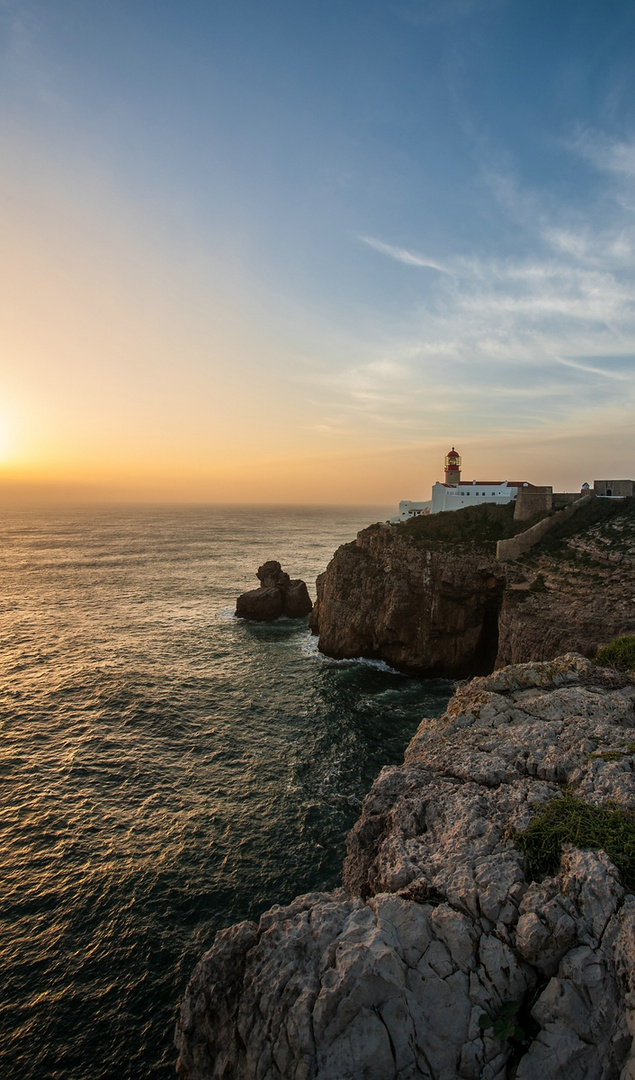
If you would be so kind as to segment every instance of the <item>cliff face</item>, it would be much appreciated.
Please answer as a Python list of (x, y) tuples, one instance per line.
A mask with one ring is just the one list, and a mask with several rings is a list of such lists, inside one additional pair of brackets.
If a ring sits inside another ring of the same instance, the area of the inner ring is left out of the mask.
[(484, 537), (504, 534), (513, 523), (511, 516), (480, 515), (466, 510), (440, 515), (405, 526), (374, 525), (360, 533), (355, 542), (339, 548), (317, 585), (318, 598), (311, 621), (323, 653), (338, 658), (364, 657), (382, 659), (395, 668), (415, 675), (459, 677), (483, 674), (506, 664), (550, 659), (571, 650), (592, 657), (599, 646), (619, 635), (635, 632), (635, 499), (612, 503), (591, 499), (563, 521), (536, 546), (511, 563), (495, 560), (495, 541)]
[[(635, 500), (630, 499), (617, 504), (588, 508), (592, 511), (613, 515), (589, 522), (571, 520), (564, 535), (560, 539), (540, 545), (513, 564), (505, 567), (510, 583), (504, 597), (499, 622), (499, 649), (496, 666), (551, 658), (570, 649), (593, 657), (599, 646), (620, 635), (635, 633)], [(532, 583), (540, 585), (540, 590), (532, 593), (527, 587)]]
[[(344, 878), (348, 893), (310, 894), (265, 914), (258, 924), (244, 923), (220, 933), (196, 969), (186, 993), (177, 1030), (181, 1080), (489, 1080), (634, 1080), (635, 1070), (631, 1033), (635, 1027), (635, 898), (626, 895), (615, 866), (604, 852), (565, 847), (555, 872), (533, 881), (513, 831), (526, 829), (545, 802), (564, 799), (563, 786), (572, 785), (584, 805), (612, 804), (635, 809), (635, 757), (633, 749), (635, 686), (631, 680), (605, 673), (580, 656), (572, 655), (547, 663), (509, 667), (459, 689), (442, 719), (424, 720), (408, 749), (403, 767), (383, 769), (365, 802), (361, 818), (351, 834)], [(516, 1042), (499, 1025), (511, 1012), (517, 1017)]]
[(458, 677), (492, 670), (497, 651), (497, 623), (506, 579), (502, 566), (495, 561), (493, 545), (461, 546), (434, 549), (424, 546), (403, 529), (377, 524), (361, 532), (355, 542), (339, 548), (325, 573), (317, 580), (317, 600), (311, 622), (319, 634), (319, 649), (333, 658), (365, 657), (383, 660), (396, 669), (419, 675)]
[[(592, 658), (600, 646), (621, 635), (635, 633), (635, 605), (623, 575), (608, 581), (603, 590), (596, 581), (579, 582), (572, 586), (559, 572), (549, 576), (545, 560), (539, 573), (549, 582), (545, 591), (536, 594), (510, 590), (505, 593), (499, 619), (499, 648), (495, 667), (502, 667), (508, 664), (550, 659), (567, 650), (573, 650)], [(635, 590), (635, 580), (630, 587)]]

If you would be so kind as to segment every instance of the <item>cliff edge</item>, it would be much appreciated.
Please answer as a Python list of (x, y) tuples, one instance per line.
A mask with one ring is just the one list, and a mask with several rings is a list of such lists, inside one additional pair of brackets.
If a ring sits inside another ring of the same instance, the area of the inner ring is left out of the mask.
[(519, 558), (501, 561), (496, 551), (528, 525), (513, 519), (513, 506), (484, 505), (418, 519), (399, 525), (378, 524), (361, 531), (354, 542), (338, 548), (326, 571), (317, 581), (317, 599), (311, 620), (312, 631), (319, 634), (319, 650), (335, 658), (365, 657), (383, 660), (400, 671), (419, 676), (467, 677), (486, 673), (506, 664), (549, 659), (572, 650), (589, 656), (614, 637), (635, 632), (635, 499), (607, 500), (589, 498), (548, 519), (550, 531), (528, 551), (519, 542)]
[[(300, 897), (287, 907), (274, 907), (256, 923), (244, 923), (221, 932), (194, 972), (184, 998), (176, 1036), (180, 1080), (504, 1080), (635, 1080), (635, 897), (626, 894), (635, 862), (635, 832), (631, 815), (635, 805), (635, 686), (631, 678), (602, 670), (578, 654), (548, 662), (511, 666), (459, 688), (441, 719), (423, 720), (407, 751), (403, 766), (383, 769), (365, 801), (361, 817), (351, 833), (344, 875), (346, 890)], [(570, 823), (578, 842), (556, 845), (551, 868), (536, 871), (523, 840), (529, 828), (555, 807), (555, 820)], [(585, 844), (585, 819), (611, 822), (606, 845), (620, 820), (629, 840), (611, 852), (620, 869), (597, 841)]]
[[(317, 597), (310, 625), (319, 635), (319, 650), (334, 658), (364, 657), (381, 660), (406, 673), (431, 677), (462, 677), (492, 671), (498, 648), (498, 617), (506, 581), (504, 570), (496, 560), (495, 543), (484, 540), (480, 534), (470, 543), (427, 543), (427, 536), (407, 527), (378, 524), (361, 531), (354, 542), (339, 547), (324, 574), (316, 581)], [(444, 516), (455, 518), (464, 512)]]
[(600, 646), (619, 636), (635, 633), (635, 498), (616, 501), (597, 499), (586, 505), (572, 518), (558, 526), (539, 544), (512, 563), (504, 563), (507, 583), (499, 618), (499, 644), (496, 666), (551, 658), (566, 651), (577, 651), (592, 658)]

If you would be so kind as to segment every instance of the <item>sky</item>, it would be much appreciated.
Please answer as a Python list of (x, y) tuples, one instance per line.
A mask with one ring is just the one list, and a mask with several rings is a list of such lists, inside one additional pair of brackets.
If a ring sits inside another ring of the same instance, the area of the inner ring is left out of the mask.
[(394, 504), (400, 499), (427, 499), (452, 444), (462, 453), (464, 479), (524, 479), (567, 491), (598, 478), (635, 478), (635, 4), (615, 0), (149, 0), (0, 0), (0, 500), (89, 500)]

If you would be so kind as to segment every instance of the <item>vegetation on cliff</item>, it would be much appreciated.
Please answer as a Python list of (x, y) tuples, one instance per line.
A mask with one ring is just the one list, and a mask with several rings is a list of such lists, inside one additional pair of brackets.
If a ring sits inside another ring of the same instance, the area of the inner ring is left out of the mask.
[[(588, 537), (591, 542), (595, 541), (601, 552), (603, 548), (614, 555), (621, 552), (627, 555), (633, 550), (635, 531), (635, 497), (620, 500), (592, 499), (568, 518), (556, 524), (525, 558), (530, 562), (542, 554), (572, 560), (584, 558), (584, 551), (577, 541), (581, 536)], [(460, 509), (452, 512), (415, 517), (408, 521), (392, 526), (403, 535), (430, 549), (468, 545), (494, 546), (496, 541), (511, 538), (525, 531), (545, 515), (540, 513), (535, 520), (514, 521), (514, 502), (506, 505), (484, 504)]]
[(532, 521), (514, 521), (514, 502), (506, 505), (484, 504), (467, 507), (455, 511), (417, 517), (393, 527), (427, 548), (453, 547), (459, 545), (486, 545), (494, 549), (496, 541), (511, 537), (525, 530)]
[(534, 557), (544, 554), (567, 561), (581, 561), (609, 556), (627, 555), (633, 552), (635, 532), (635, 497), (616, 500), (597, 498), (590, 501), (569, 518), (556, 524), (531, 552)]
[(467, 677), (511, 663), (546, 660), (572, 649), (589, 657), (616, 636), (635, 634), (635, 614), (632, 601), (635, 588), (635, 500), (589, 499), (532, 549), (510, 563), (496, 559), (497, 540), (512, 538), (532, 523), (514, 521), (514, 505), (484, 504), (417, 518), (395, 525), (378, 523), (360, 532), (356, 540), (339, 548), (317, 585), (318, 601), (311, 624), (323, 653), (336, 658), (364, 657), (380, 659), (399, 670), (423, 677)]
[(625, 635), (614, 639), (606, 645), (599, 649), (595, 658), (595, 662), (600, 665), (613, 667), (620, 670), (635, 671), (635, 636)]
[[(543, 539), (514, 562), (504, 564), (508, 583), (499, 620), (499, 650), (496, 666), (549, 658), (569, 650), (593, 657), (617, 637), (635, 636), (635, 612), (632, 599), (635, 594), (635, 498), (614, 500), (600, 498), (589, 500), (567, 520), (559, 521)], [(614, 666), (623, 659), (612, 651), (599, 654), (598, 662)]]
[(541, 809), (527, 829), (513, 835), (514, 843), (524, 853), (528, 878), (537, 880), (556, 872), (560, 864), (563, 845), (570, 844), (581, 850), (604, 850), (617, 868), (623, 885), (630, 891), (635, 891), (635, 818), (632, 812), (610, 805), (595, 806), (566, 792), (563, 797), (552, 800)]

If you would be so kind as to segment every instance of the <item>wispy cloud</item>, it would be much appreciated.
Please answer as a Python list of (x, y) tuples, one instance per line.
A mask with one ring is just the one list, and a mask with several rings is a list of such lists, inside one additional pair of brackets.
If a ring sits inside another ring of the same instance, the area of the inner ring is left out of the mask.
[(417, 415), (428, 431), (446, 423), (450, 413), (463, 430), (502, 430), (512, 419), (519, 431), (557, 421), (559, 428), (605, 422), (612, 408), (622, 420), (635, 406), (635, 218), (629, 210), (629, 198), (635, 202), (635, 144), (579, 137), (568, 148), (592, 163), (606, 178), (606, 189), (586, 214), (522, 188), (518, 181), (498, 171), (489, 173), (490, 188), (504, 214), (525, 230), (527, 255), (506, 258), (476, 253), (461, 256), (425, 255), (412, 246), (398, 246), (370, 236), (359, 237), (367, 246), (408, 267), (437, 269), (441, 275), (426, 281), (419, 309), (412, 313), (410, 325), (398, 341), (381, 342), (382, 359), (351, 366), (333, 376), (329, 387), (339, 405), (409, 430)]
[(633, 376), (616, 371), (597, 367), (590, 364), (586, 364), (561, 357), (557, 357), (558, 362), (565, 366), (588, 373), (598, 375), (605, 378), (615, 379), (619, 381), (631, 381)]
[(447, 273), (449, 272), (445, 267), (425, 256), (410, 251), (406, 249), (388, 244), (371, 237), (364, 236), (360, 236), (359, 239), (372, 248), (382, 253), (399, 262), (409, 266), (434, 269), (442, 273)]
[(600, 171), (624, 176), (630, 179), (635, 179), (635, 140), (612, 140), (602, 133), (591, 129), (581, 129), (570, 143), (571, 148), (592, 163), (594, 167)]

